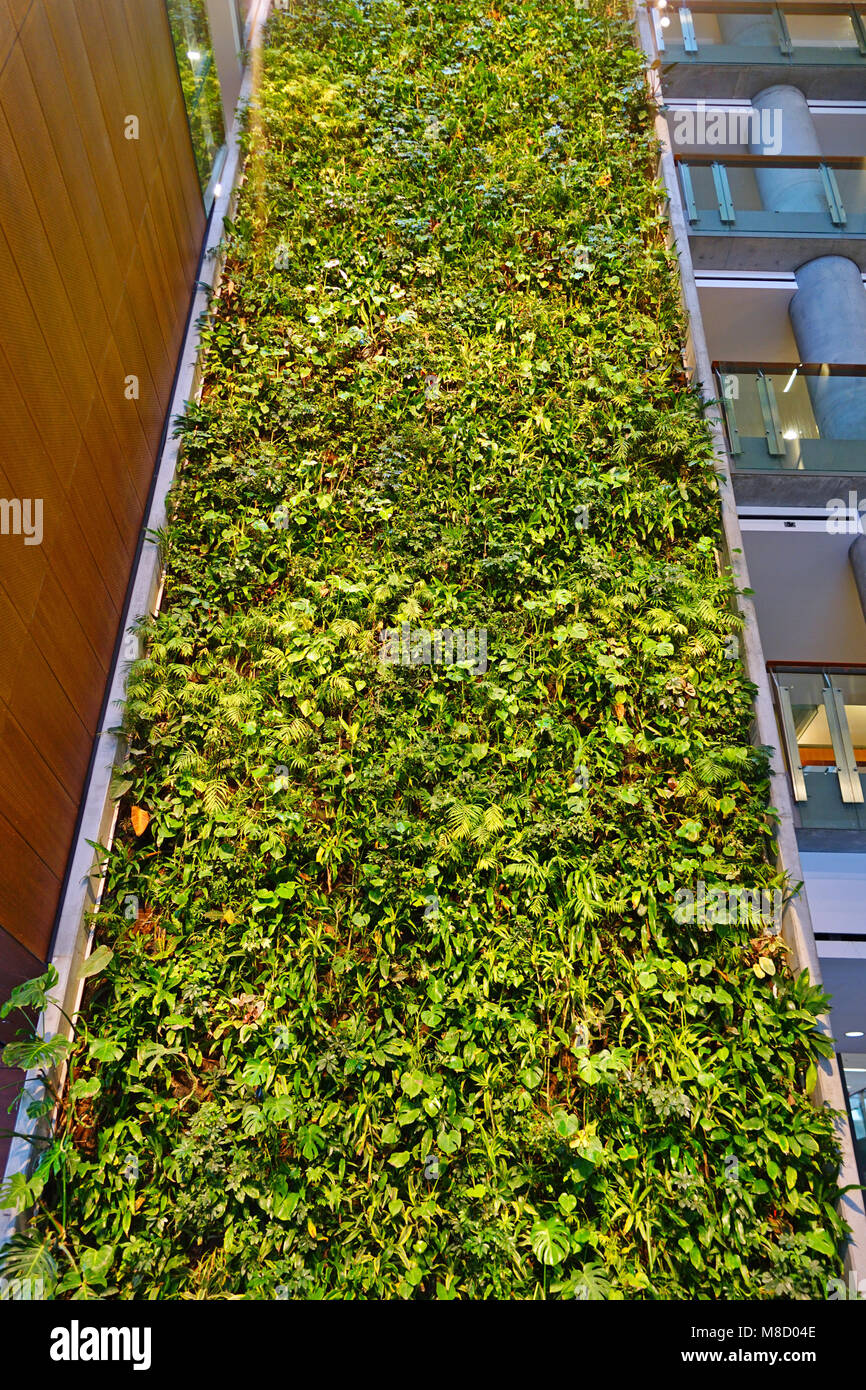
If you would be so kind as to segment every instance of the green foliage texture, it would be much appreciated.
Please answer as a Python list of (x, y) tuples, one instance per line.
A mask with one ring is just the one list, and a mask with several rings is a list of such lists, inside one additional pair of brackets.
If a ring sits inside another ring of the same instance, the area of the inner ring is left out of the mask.
[[(269, 25), (259, 96), (247, 119), (247, 170), (207, 339), (203, 393), (181, 422), (185, 453), (168, 533), (166, 597), (130, 679), (122, 808), (97, 935), (115, 954), (89, 983), (62, 1121), (35, 1188), (40, 1268), (56, 1268), (59, 1297), (817, 1298), (840, 1265), (834, 1118), (810, 1104), (822, 995), (788, 968), (781, 940), (756, 922), (678, 924), (673, 912), (678, 889), (776, 887), (766, 757), (749, 743), (753, 691), (729, 645), (739, 625), (733, 582), (721, 563), (718, 487), (703, 406), (681, 371), (684, 334), (641, 57), (626, 5), (544, 0), (298, 1)], [(488, 666), (382, 665), (380, 630), (486, 629)], [(136, 835), (132, 807), (152, 818)]]

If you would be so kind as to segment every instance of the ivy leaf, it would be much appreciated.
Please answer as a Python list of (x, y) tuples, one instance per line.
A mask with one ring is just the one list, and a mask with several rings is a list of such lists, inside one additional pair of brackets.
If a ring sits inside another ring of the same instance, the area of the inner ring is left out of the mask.
[(77, 1078), (70, 1088), (69, 1093), (71, 1099), (74, 1100), (91, 1098), (96, 1095), (101, 1091), (101, 1080), (97, 1077), (91, 1078)]
[(700, 839), (702, 832), (702, 823), (697, 820), (691, 819), (685, 821), (676, 832), (677, 836), (691, 843), (695, 843)]

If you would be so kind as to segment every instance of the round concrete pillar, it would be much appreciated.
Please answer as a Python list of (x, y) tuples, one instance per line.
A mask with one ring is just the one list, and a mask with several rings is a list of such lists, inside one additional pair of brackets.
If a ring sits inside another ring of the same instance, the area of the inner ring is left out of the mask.
[[(866, 292), (858, 266), (846, 257), (826, 256), (808, 262), (796, 271), (797, 290), (790, 303), (789, 313), (801, 361), (815, 363), (850, 363), (866, 365)], [(841, 440), (866, 439), (866, 377), (806, 377), (817, 426), (823, 438)]]
[[(806, 98), (798, 88), (788, 85), (774, 85), (759, 92), (752, 100), (753, 109), (759, 114), (752, 122), (752, 134), (758, 137), (751, 140), (749, 148), (752, 154), (787, 156), (812, 155), (820, 156), (822, 152)], [(820, 174), (817, 169), (773, 168), (757, 168), (755, 174), (764, 209), (771, 212), (814, 212), (828, 215), (827, 203)]]

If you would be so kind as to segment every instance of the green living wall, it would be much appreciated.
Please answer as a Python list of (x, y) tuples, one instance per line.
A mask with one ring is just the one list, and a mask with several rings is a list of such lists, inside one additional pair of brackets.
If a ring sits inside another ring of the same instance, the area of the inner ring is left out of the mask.
[[(810, 1105), (821, 995), (789, 972), (773, 915), (747, 908), (736, 890), (784, 888), (771, 866), (766, 757), (749, 745), (752, 691), (734, 654), (737, 619), (731, 578), (720, 571), (718, 490), (703, 409), (680, 369), (684, 330), (658, 186), (643, 67), (627, 7), (551, 0), (299, 1), (270, 24), (259, 102), (249, 121), (249, 163), (208, 344), (203, 396), (182, 421), (186, 461), (174, 493), (165, 602), (131, 678), (121, 812), (98, 929), (99, 943), (59, 1129), (35, 1182), (37, 1259), (62, 1296), (758, 1298), (819, 1297), (840, 1263), (833, 1118)], [(683, 912), (684, 893), (730, 892), (727, 911)]]

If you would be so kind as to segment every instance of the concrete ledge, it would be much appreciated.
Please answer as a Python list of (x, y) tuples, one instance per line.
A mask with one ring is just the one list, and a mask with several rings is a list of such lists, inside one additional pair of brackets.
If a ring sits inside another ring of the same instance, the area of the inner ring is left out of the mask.
[(847, 503), (849, 490), (866, 499), (866, 472), (854, 474), (808, 473), (800, 470), (756, 471), (733, 472), (732, 477), (733, 494), (739, 506), (805, 507), (823, 510), (827, 508), (829, 498), (841, 498)]
[[(715, 411), (707, 414), (717, 460), (726, 563), (730, 568), (739, 593), (738, 607), (743, 619), (742, 658), (747, 675), (756, 687), (753, 742), (770, 750), (770, 805), (777, 810), (776, 845), (777, 864), (795, 886), (804, 880), (798, 848), (790, 789), (780, 749), (771, 693), (753, 599), (745, 592), (750, 586), (724, 433)], [(660, 170), (667, 192), (671, 235), (679, 259), (681, 294), (690, 327), (690, 341), (685, 355), (706, 400), (715, 400), (716, 394), (689, 245), (689, 228), (682, 203), (667, 123), (660, 109), (656, 118), (656, 133), (661, 146)], [(821, 1062), (812, 1102), (836, 1113), (835, 1130), (841, 1151), (840, 1187), (858, 1188), (859, 1175), (840, 1073), (834, 1056)], [(791, 951), (791, 963), (794, 971), (808, 970), (813, 983), (822, 984), (820, 964), (806, 896), (789, 903), (783, 917), (783, 936)], [(759, 77), (759, 69), (727, 73), (728, 82), (742, 84), (737, 90), (704, 86), (702, 76), (712, 70), (701, 64), (693, 66), (680, 65), (675, 71), (688, 73), (697, 81), (687, 93), (670, 86), (666, 72), (664, 96), (752, 95), (781, 76), (775, 65), (769, 77)], [(851, 1230), (846, 1256), (846, 1268), (866, 1275), (866, 1213), (861, 1192), (848, 1189), (841, 1197), (839, 1209)], [(655, 48), (647, 6), (639, 0), (634, 13), (640, 44), (648, 64), (649, 97), (658, 109), (663, 104), (659, 68), (653, 68)], [(818, 1027), (829, 1036), (829, 1017), (819, 1018)], [(866, 91), (866, 69), (860, 81)]]
[[(786, 60), (780, 56), (777, 62), (754, 63), (755, 51), (740, 47), (741, 58), (733, 57), (727, 62), (715, 62), (668, 51), (660, 57), (664, 70), (665, 97), (673, 99), (697, 98), (712, 99), (750, 99), (763, 89), (781, 82), (789, 83), (799, 88), (809, 101), (866, 101), (866, 62), (854, 49), (849, 57), (842, 56), (841, 61), (828, 61), (819, 50), (818, 61)], [(655, 57), (654, 46), (648, 49), (644, 42), (644, 51), (651, 59)]]

